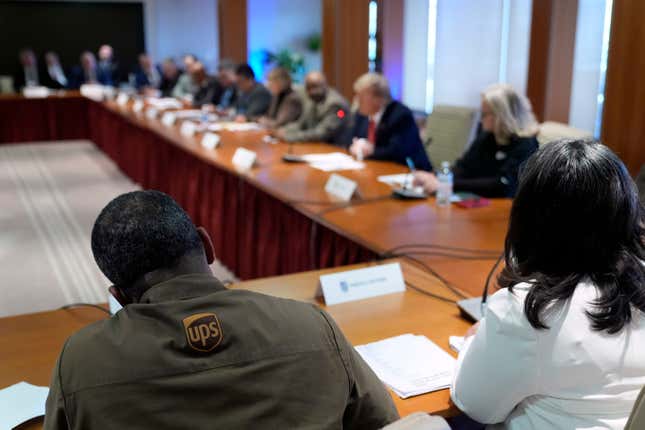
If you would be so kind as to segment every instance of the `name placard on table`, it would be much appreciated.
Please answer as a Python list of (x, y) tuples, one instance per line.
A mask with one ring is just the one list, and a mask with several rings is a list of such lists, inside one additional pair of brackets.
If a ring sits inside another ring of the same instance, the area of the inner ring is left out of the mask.
[(319, 291), (322, 295), (326, 304), (331, 305), (369, 298), (393, 293), (405, 291), (405, 283), (399, 262), (377, 266), (320, 276), (320, 287)]
[(125, 106), (129, 100), (129, 98), (128, 94), (122, 92), (117, 96), (116, 103), (120, 106)]
[(251, 168), (255, 163), (257, 156), (258, 155), (254, 152), (240, 146), (236, 151), (233, 157), (232, 162), (238, 169), (243, 170), (247, 170)]
[(354, 181), (334, 173), (335, 174), (331, 174), (325, 186), (325, 191), (343, 201), (348, 201), (351, 199), (357, 188), (358, 184)]
[(133, 105), (132, 108), (135, 113), (139, 113), (143, 110), (144, 106), (144, 102), (141, 100), (136, 100)]
[(156, 118), (158, 114), (158, 110), (157, 109), (153, 107), (150, 107), (146, 110), (145, 114), (148, 119), (154, 119)]
[(190, 121), (183, 121), (180, 128), (180, 132), (183, 136), (187, 137), (191, 137), (195, 135), (197, 125), (194, 122)]
[(201, 142), (201, 144), (204, 148), (209, 149), (213, 149), (219, 146), (221, 138), (218, 134), (210, 132), (206, 132), (203, 136)]
[(173, 126), (176, 121), (177, 117), (175, 113), (171, 112), (166, 112), (162, 117), (161, 121), (163, 125), (168, 127)]

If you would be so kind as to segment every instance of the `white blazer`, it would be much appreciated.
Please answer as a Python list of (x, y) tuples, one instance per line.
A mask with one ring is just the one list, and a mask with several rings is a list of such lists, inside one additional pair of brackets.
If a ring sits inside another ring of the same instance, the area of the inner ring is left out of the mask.
[(529, 323), (524, 314), (523, 307), (529, 284), (520, 284), (514, 288), (514, 295), (504, 288), (490, 297), (487, 312), (475, 336), (469, 338), (460, 354), (451, 393), (452, 400), (461, 410), (477, 421), (492, 425), (489, 429), (535, 430), (550, 429), (623, 429), (640, 390), (645, 384), (645, 315), (633, 309), (633, 321), (615, 336), (592, 330), (585, 311), (591, 309), (590, 303), (597, 297), (597, 290), (593, 284), (583, 282), (578, 285), (572, 297), (561, 306), (551, 307), (547, 312), (545, 320), (548, 330), (536, 330)]

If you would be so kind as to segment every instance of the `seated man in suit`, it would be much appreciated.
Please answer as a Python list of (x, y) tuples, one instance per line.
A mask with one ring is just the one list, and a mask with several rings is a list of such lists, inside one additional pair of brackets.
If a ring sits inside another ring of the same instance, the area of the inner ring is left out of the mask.
[(68, 85), (68, 80), (60, 63), (58, 55), (54, 51), (50, 51), (45, 54), (46, 72), (42, 83), (49, 88), (60, 89), (66, 88)]
[(172, 96), (176, 98), (190, 99), (190, 101), (197, 90), (197, 87), (193, 81), (190, 72), (192, 65), (198, 61), (197, 57), (192, 54), (186, 54), (183, 58), (184, 70), (183, 74), (181, 74), (172, 92)]
[(77, 89), (84, 84), (98, 84), (96, 60), (94, 54), (88, 51), (86, 51), (81, 54), (80, 61), (80, 65), (75, 66), (72, 70), (70, 78), (69, 87), (72, 89)]
[(152, 89), (158, 89), (161, 83), (161, 75), (158, 69), (154, 64), (150, 56), (145, 53), (141, 53), (138, 58), (139, 65), (135, 72), (135, 85), (137, 90)]
[(192, 64), (189, 70), (192, 82), (194, 83), (197, 89), (193, 96), (192, 104), (196, 107), (201, 107), (204, 105), (213, 105), (217, 104), (222, 94), (222, 87), (216, 79), (208, 74), (203, 64), (199, 61)]
[(175, 62), (172, 58), (168, 58), (163, 61), (161, 68), (161, 81), (158, 89), (160, 90), (163, 97), (170, 97), (174, 88), (176, 85), (180, 76), (181, 72)]
[(18, 91), (27, 86), (36, 86), (40, 85), (40, 80), (37, 59), (33, 50), (27, 48), (20, 51), (19, 56), (20, 67), (14, 76), (14, 87), (16, 91)]
[(269, 109), (271, 101), (271, 94), (263, 85), (256, 81), (254, 72), (248, 64), (239, 64), (236, 69), (236, 85), (238, 90), (236, 106), (237, 115), (236, 120), (240, 122), (249, 121), (254, 121), (267, 113)]
[(98, 55), (99, 60), (96, 68), (97, 70), (97, 81), (103, 85), (112, 86), (117, 86), (121, 78), (118, 64), (114, 58), (114, 52), (112, 46), (105, 44), (99, 48)]
[(237, 67), (235, 63), (230, 60), (222, 59), (218, 64), (216, 77), (223, 90), (221, 97), (217, 104), (217, 108), (222, 111), (234, 108), (237, 97), (236, 78), (235, 71)]
[(212, 274), (209, 266), (214, 260), (212, 242), (203, 228), (196, 228), (190, 218), (172, 198), (158, 191), (135, 191), (117, 197), (102, 210), (93, 227), (91, 238), (92, 251), (99, 268), (114, 285), (110, 290), (124, 308), (112, 317), (85, 327), (67, 340), (55, 367), (46, 406), (44, 429), (202, 429), (222, 428), (295, 429), (377, 429), (397, 419), (398, 414), (388, 392), (348, 341), (330, 316), (316, 305), (238, 289), (228, 289)]
[(308, 74), (305, 78), (305, 87), (306, 97), (302, 114), (298, 120), (270, 133), (275, 137), (290, 142), (324, 142), (338, 144), (342, 144), (348, 128), (348, 119), (349, 109), (348, 104), (344, 97), (328, 85), (325, 76), (320, 72), (315, 71)]
[(406, 164), (406, 158), (410, 158), (418, 169), (431, 171), (432, 167), (421, 140), (419, 131), (411, 111), (398, 101), (392, 100), (388, 82), (383, 75), (375, 73), (367, 73), (360, 77), (354, 84), (358, 105), (353, 132), (354, 137), (349, 151), (359, 159), (368, 158), (393, 161), (402, 164)]

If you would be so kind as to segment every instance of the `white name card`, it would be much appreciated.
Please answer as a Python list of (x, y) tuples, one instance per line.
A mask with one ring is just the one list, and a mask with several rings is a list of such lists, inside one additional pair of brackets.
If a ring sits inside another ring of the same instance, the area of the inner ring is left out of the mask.
[(195, 135), (197, 125), (194, 122), (190, 121), (183, 121), (180, 128), (180, 132), (183, 136), (187, 137), (191, 137)]
[(158, 114), (158, 110), (156, 108), (152, 107), (151, 107), (146, 110), (146, 117), (151, 120), (156, 118)]
[(175, 113), (171, 112), (166, 112), (162, 117), (162, 124), (168, 127), (173, 126), (177, 118)]
[(204, 148), (209, 149), (213, 149), (219, 146), (220, 142), (221, 139), (219, 135), (214, 133), (208, 132), (206, 132), (203, 137), (201, 141), (201, 144)]
[(237, 168), (243, 170), (247, 170), (251, 168), (254, 164), (258, 155), (253, 151), (240, 147), (236, 151), (233, 157), (232, 162)]
[(343, 201), (349, 201), (352, 197), (358, 186), (357, 182), (351, 180), (340, 175), (333, 173), (329, 178), (325, 186), (325, 191), (330, 194), (338, 198)]
[(405, 291), (405, 284), (399, 262), (377, 266), (320, 276), (320, 285), (326, 305), (331, 305), (364, 299), (399, 292)]
[(136, 100), (133, 105), (132, 108), (135, 113), (139, 113), (143, 110), (144, 106), (144, 102), (141, 100)]
[(122, 107), (126, 105), (129, 99), (129, 98), (128, 94), (121, 92), (117, 97), (116, 102), (119, 106), (123, 106)]

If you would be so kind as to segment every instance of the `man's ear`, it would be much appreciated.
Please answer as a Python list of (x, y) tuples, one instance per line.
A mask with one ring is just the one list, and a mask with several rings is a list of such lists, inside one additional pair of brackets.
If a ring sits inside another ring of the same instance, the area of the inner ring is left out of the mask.
[(201, 226), (196, 229), (202, 242), (206, 258), (209, 265), (215, 261), (215, 257), (214, 248), (210, 237), (207, 231), (204, 227)]
[(114, 297), (121, 306), (125, 306), (130, 303), (131, 303), (131, 300), (125, 295), (123, 293), (120, 288), (119, 288), (115, 286), (110, 286), (109, 289), (110, 294)]

